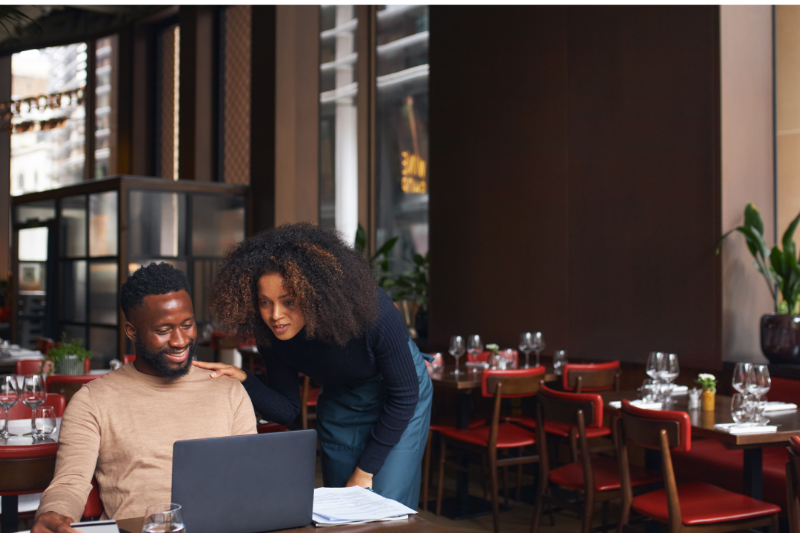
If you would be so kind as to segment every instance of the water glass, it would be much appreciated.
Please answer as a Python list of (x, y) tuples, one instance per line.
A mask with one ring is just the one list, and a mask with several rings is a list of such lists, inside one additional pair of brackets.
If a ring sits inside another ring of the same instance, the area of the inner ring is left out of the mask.
[(659, 392), (659, 386), (657, 381), (651, 378), (645, 378), (641, 388), (642, 401), (646, 403), (651, 403), (657, 401)]
[[(484, 346), (483, 342), (480, 336), (476, 334), (468, 336), (467, 347), (467, 352), (473, 357), (473, 361), (476, 362), (479, 354), (483, 352)], [(476, 364), (473, 368), (473, 372), (477, 372), (478, 367)]]
[(50, 406), (43, 406), (36, 409), (35, 422), (35, 437), (47, 438), (56, 430), (56, 417), (54, 408)]
[(695, 410), (700, 409), (701, 403), (702, 389), (696, 387), (689, 390), (688, 393), (689, 400), (688, 407), (691, 410)]
[(30, 435), (35, 436), (36, 432), (35, 427), (35, 421), (36, 409), (45, 402), (47, 396), (44, 383), (44, 377), (39, 374), (27, 374), (24, 379), (22, 391), (20, 393), (20, 398), (24, 405), (28, 406), (31, 410), (31, 433), (26, 435)]
[(751, 416), (747, 399), (745, 395), (741, 393), (736, 393), (732, 396), (731, 405), (731, 414), (732, 418), (736, 424), (746, 424), (750, 422)]
[(751, 363), (743, 363), (741, 362), (736, 364), (734, 371), (732, 382), (732, 386), (737, 392), (742, 393), (748, 392), (747, 391), (749, 384), (751, 368)]
[(749, 376), (748, 391), (755, 396), (756, 401), (757, 400), (771, 389), (771, 380), (768, 368), (766, 365), (751, 365)]
[(456, 365), (455, 369), (451, 374), (457, 375), (461, 374), (459, 367), (459, 358), (465, 353), (466, 349), (463, 337), (457, 335), (451, 337), (450, 342), (449, 348), (449, 352), (455, 359)]
[(646, 366), (646, 373), (651, 379), (656, 380), (660, 377), (660, 370), (662, 367), (663, 352), (653, 352), (655, 351), (649, 353), (649, 354)]
[(19, 402), (19, 396), (16, 376), (10, 375), (5, 375), (0, 377), (0, 407), (4, 408), (5, 422), (0, 434), (0, 438), (7, 439), (12, 436), (18, 436), (8, 432), (8, 413), (11, 408)]
[(559, 376), (562, 375), (564, 365), (568, 364), (567, 357), (567, 352), (564, 350), (557, 350), (554, 354), (553, 362), (554, 370), (555, 375)]
[(752, 411), (752, 420), (754, 424), (761, 426), (767, 425), (770, 419), (765, 416), (765, 411), (767, 398), (764, 395), (763, 400), (755, 399), (752, 403), (753, 408)]
[(184, 533), (185, 531), (180, 505), (173, 503), (163, 503), (149, 506), (146, 511), (143, 523), (142, 533)]
[(521, 334), (519, 344), (518, 346), (519, 350), (525, 354), (525, 364), (523, 368), (530, 368), (529, 359), (529, 354), (533, 351), (534, 337), (533, 333), (527, 332)]
[(535, 367), (540, 367), (540, 361), (539, 356), (546, 346), (541, 332), (535, 332), (533, 337), (533, 341), (532, 348), (535, 353), (536, 357), (536, 362)]

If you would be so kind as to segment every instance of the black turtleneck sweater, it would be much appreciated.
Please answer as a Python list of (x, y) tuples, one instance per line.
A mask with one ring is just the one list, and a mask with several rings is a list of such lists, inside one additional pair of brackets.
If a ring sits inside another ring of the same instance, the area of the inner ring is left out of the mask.
[(300, 412), (301, 398), (298, 383), (298, 371), (323, 383), (338, 383), (353, 384), (381, 374), (387, 390), (386, 400), (358, 463), (359, 467), (367, 473), (377, 474), (391, 450), (399, 441), (414, 413), (418, 401), (419, 387), (415, 366), (408, 344), (409, 337), (407, 329), (391, 298), (379, 288), (378, 317), (363, 336), (349, 341), (344, 347), (307, 338), (303, 329), (291, 340), (281, 341), (272, 334), (271, 347), (257, 346), (266, 366), (268, 387), (250, 374), (243, 384), (256, 410), (268, 419), (286, 425), (292, 423)]

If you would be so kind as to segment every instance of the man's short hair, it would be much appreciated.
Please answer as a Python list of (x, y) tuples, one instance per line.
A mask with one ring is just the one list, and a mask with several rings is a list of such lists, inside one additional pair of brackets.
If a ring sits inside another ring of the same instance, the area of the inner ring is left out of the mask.
[(161, 295), (183, 290), (190, 294), (189, 282), (185, 274), (166, 263), (161, 263), (152, 263), (139, 269), (131, 275), (121, 288), (120, 295), (120, 303), (125, 316), (130, 318), (130, 312), (140, 306), (147, 295)]

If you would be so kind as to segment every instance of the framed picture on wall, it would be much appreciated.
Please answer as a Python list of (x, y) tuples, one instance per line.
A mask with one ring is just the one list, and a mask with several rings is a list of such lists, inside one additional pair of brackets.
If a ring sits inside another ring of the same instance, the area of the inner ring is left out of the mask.
[(45, 291), (42, 263), (33, 263), (21, 262), (19, 266), (20, 270), (19, 280), (20, 290), (27, 291)]

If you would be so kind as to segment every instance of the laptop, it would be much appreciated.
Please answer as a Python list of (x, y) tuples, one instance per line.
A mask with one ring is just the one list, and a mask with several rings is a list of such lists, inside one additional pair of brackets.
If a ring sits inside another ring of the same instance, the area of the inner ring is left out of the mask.
[(175, 442), (173, 447), (172, 502), (181, 505), (186, 531), (193, 533), (255, 533), (311, 525), (316, 463), (316, 430), (304, 430), (273, 433), (180, 441)]

